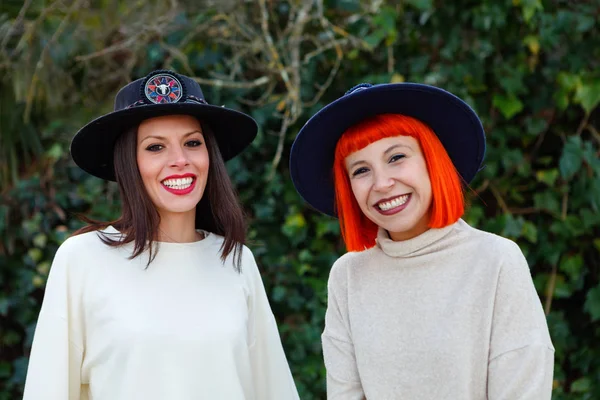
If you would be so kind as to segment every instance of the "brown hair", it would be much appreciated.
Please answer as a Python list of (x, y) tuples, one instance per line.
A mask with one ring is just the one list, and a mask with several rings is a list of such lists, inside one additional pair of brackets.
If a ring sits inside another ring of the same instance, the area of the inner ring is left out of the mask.
[[(82, 217), (88, 225), (76, 231), (74, 235), (101, 230), (111, 225), (123, 235), (120, 239), (112, 239), (102, 232), (101, 241), (110, 246), (120, 246), (134, 241), (134, 248), (130, 258), (135, 258), (147, 250), (149, 251), (148, 265), (152, 262), (158, 250), (154, 243), (158, 235), (160, 216), (145, 189), (137, 164), (137, 126), (126, 131), (118, 137), (114, 149), (114, 167), (121, 200), (121, 215), (118, 219), (108, 222), (97, 221)], [(224, 241), (220, 249), (223, 263), (232, 251), (233, 253), (235, 269), (240, 271), (242, 249), (246, 239), (246, 226), (244, 214), (228, 174), (213, 132), (207, 124), (201, 123), (204, 139), (208, 150), (210, 163), (205, 191), (196, 208), (196, 227), (223, 236)]]

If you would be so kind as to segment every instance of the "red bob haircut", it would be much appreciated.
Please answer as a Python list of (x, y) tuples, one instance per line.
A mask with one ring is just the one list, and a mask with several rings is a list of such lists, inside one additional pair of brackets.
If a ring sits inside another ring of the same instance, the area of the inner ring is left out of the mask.
[(429, 228), (440, 228), (453, 224), (464, 214), (465, 202), (461, 178), (437, 135), (425, 124), (414, 118), (398, 114), (381, 114), (367, 119), (349, 128), (341, 137), (336, 146), (334, 164), (335, 205), (340, 224), (342, 235), (348, 251), (361, 251), (374, 246), (378, 227), (363, 214), (353, 194), (345, 164), (345, 157), (381, 139), (396, 136), (409, 136), (415, 138), (419, 144), (425, 159), (431, 183), (432, 193), (432, 203), (430, 207)]

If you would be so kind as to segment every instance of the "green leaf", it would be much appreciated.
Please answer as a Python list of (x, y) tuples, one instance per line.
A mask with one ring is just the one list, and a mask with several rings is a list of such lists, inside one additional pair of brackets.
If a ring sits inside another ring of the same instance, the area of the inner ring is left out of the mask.
[(511, 118), (518, 113), (523, 110), (524, 106), (523, 104), (516, 96), (512, 95), (506, 96), (497, 94), (493, 96), (493, 105), (498, 108), (506, 119), (510, 119)]
[(536, 193), (534, 196), (534, 206), (539, 209), (543, 209), (555, 214), (560, 214), (560, 204), (555, 194), (550, 191), (545, 191), (541, 193)]
[(511, 238), (515, 239), (520, 237), (522, 233), (523, 229), (523, 224), (524, 222), (522, 218), (515, 218), (509, 214), (505, 214), (503, 220), (504, 218), (504, 225), (502, 235)]
[(27, 253), (29, 257), (35, 263), (39, 262), (43, 256), (43, 255), (42, 251), (38, 248), (30, 248)]
[(281, 302), (285, 299), (287, 292), (286, 288), (278, 285), (274, 287), (271, 294), (271, 298), (272, 298), (274, 302)]
[(33, 243), (36, 247), (40, 248), (44, 248), (46, 245), (47, 241), (47, 237), (45, 234), (42, 233), (36, 234), (33, 239)]
[(539, 53), (540, 47), (539, 39), (537, 36), (533, 35), (527, 35), (523, 40), (523, 42), (529, 49), (532, 54), (536, 55)]
[(4, 297), (0, 297), (0, 315), (5, 316), (7, 315), (10, 307), (11, 306), (9, 298)]
[(593, 109), (600, 103), (600, 81), (595, 81), (589, 84), (584, 84), (578, 87), (576, 91), (574, 99), (578, 103), (583, 107), (587, 114), (590, 114)]
[(54, 160), (58, 160), (63, 157), (64, 153), (62, 146), (60, 143), (54, 143), (51, 148), (47, 150), (46, 154), (50, 159)]
[(559, 169), (563, 178), (567, 180), (573, 177), (574, 174), (578, 172), (582, 165), (582, 161), (583, 157), (581, 145), (581, 138), (578, 136), (572, 136), (568, 138), (563, 150), (563, 152), (559, 161)]
[(325, 235), (329, 233), (339, 236), (340, 232), (340, 229), (338, 220), (325, 217), (318, 219), (316, 226), (316, 233), (318, 238), (322, 238)]
[(594, 288), (590, 289), (586, 296), (586, 300), (584, 306), (584, 310), (588, 312), (592, 318), (592, 321), (600, 320), (600, 285)]
[(596, 23), (596, 18), (593, 17), (595, 16), (582, 14), (578, 16), (577, 31), (581, 32), (585, 32), (595, 27)]
[(384, 29), (378, 29), (373, 32), (364, 38), (364, 40), (368, 45), (370, 49), (372, 49), (376, 48), (387, 35)]
[(582, 153), (585, 161), (592, 169), (594, 173), (597, 177), (600, 177), (600, 159), (597, 155), (597, 151), (591, 141), (583, 141), (583, 149)]
[(599, 177), (591, 181), (590, 186), (588, 192), (588, 199), (591, 206), (596, 212), (600, 212), (600, 177)]
[(373, 23), (378, 26), (382, 28), (390, 33), (396, 30), (396, 26), (395, 26), (397, 18), (397, 13), (395, 9), (390, 7), (384, 7), (379, 10), (377, 15), (373, 19)]
[(520, 0), (522, 7), (522, 11), (525, 22), (529, 23), (535, 13), (539, 10), (543, 10), (543, 6), (540, 0)]
[(406, 0), (406, 4), (412, 5), (414, 7), (422, 11), (426, 11), (432, 9), (433, 7), (433, 0)]
[(304, 217), (301, 213), (293, 213), (295, 214), (288, 215), (282, 228), (283, 231), (287, 237), (292, 238), (298, 238), (300, 233), (306, 228), (306, 221)]
[(6, 379), (10, 377), (12, 371), (11, 364), (5, 361), (1, 361), (0, 364), (0, 379)]
[(553, 297), (558, 298), (569, 298), (573, 294), (573, 290), (571, 286), (566, 282), (564, 276), (560, 275), (556, 276), (555, 286), (553, 294)]
[(560, 86), (569, 92), (574, 91), (581, 83), (581, 79), (579, 75), (574, 74), (566, 72), (560, 72), (557, 76), (557, 81)]
[(591, 380), (586, 377), (578, 379), (571, 384), (571, 392), (576, 393), (587, 393), (590, 391), (591, 387)]
[(537, 229), (537, 227), (532, 223), (528, 221), (525, 221), (522, 228), (522, 236), (526, 238), (529, 242), (533, 243), (537, 243), (538, 234)]
[(584, 262), (583, 258), (581, 254), (576, 254), (576, 255), (563, 258), (559, 266), (560, 270), (566, 273), (572, 281), (576, 280), (581, 276), (583, 265), (584, 267)]
[(51, 263), (48, 261), (43, 261), (37, 265), (36, 269), (39, 274), (47, 277), (51, 266)]
[(550, 170), (541, 170), (536, 172), (536, 177), (538, 181), (544, 183), (549, 186), (553, 187), (559, 175), (559, 173), (557, 169), (552, 169)]
[(570, 97), (568, 92), (564, 89), (560, 88), (553, 94), (553, 98), (557, 107), (560, 109), (558, 110), (564, 111), (568, 106), (570, 101)]
[(600, 213), (591, 210), (587, 208), (581, 208), (579, 212), (580, 218), (584, 225), (585, 229), (593, 229), (596, 225), (600, 226)]
[(574, 215), (568, 215), (563, 224), (563, 229), (567, 232), (573, 237), (583, 236), (587, 233), (583, 221), (578, 216)]
[(341, 0), (337, 2), (336, 1), (336, 6), (341, 10), (352, 13), (360, 11), (360, 1), (356, 0)]

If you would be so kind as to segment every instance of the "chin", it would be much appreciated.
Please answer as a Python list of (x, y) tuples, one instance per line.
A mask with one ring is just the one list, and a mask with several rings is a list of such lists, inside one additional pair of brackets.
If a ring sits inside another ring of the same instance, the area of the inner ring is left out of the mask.
[(191, 202), (184, 204), (173, 204), (173, 202), (169, 203), (164, 202), (161, 208), (161, 209), (169, 213), (186, 213), (191, 211), (195, 209), (199, 201), (195, 202)]

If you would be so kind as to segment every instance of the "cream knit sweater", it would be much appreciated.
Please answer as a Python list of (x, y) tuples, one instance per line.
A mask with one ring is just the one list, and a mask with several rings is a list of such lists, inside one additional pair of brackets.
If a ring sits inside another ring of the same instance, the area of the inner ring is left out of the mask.
[(478, 230), (460, 220), (453, 225), (440, 229), (432, 229), (411, 240), (394, 243), (382, 229), (378, 234), (377, 245), (369, 250), (345, 254), (333, 266), (329, 280), (329, 295), (325, 329), (322, 338), (327, 377), (328, 400), (384, 399), (429, 400), (516, 400), (521, 399), (544, 400), (551, 398), (554, 352), (541, 304), (534, 287), (526, 260), (516, 244), (504, 238)]
[[(204, 240), (192, 243), (160, 243), (155, 260), (146, 269), (147, 253), (130, 260), (133, 244), (112, 248), (101, 242), (95, 231), (69, 238), (57, 251), (50, 273), (34, 339), (25, 388), (24, 400), (292, 400), (298, 400), (298, 395), (282, 346), (277, 328), (254, 257), (248, 248), (243, 247), (241, 273), (235, 271), (231, 255), (223, 264), (219, 254), (224, 238), (211, 232)], [(118, 234), (111, 226), (104, 232)]]

